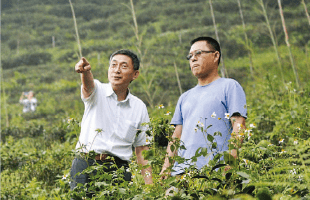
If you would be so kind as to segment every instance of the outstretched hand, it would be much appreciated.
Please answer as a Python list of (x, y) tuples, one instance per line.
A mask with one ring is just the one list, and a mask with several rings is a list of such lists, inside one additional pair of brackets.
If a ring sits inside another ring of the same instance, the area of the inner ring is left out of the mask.
[(88, 61), (83, 57), (82, 57), (80, 61), (75, 65), (75, 71), (78, 73), (83, 73), (87, 71), (91, 70), (91, 67)]

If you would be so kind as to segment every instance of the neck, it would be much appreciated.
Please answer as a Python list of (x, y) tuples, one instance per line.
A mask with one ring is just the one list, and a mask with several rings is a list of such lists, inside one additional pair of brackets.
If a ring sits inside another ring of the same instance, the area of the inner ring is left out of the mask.
[(217, 72), (216, 74), (215, 74), (212, 76), (200, 78), (198, 78), (198, 85), (203, 86), (207, 85), (220, 78), (221, 78)]
[(115, 93), (117, 96), (117, 100), (120, 101), (125, 100), (127, 96), (129, 91), (128, 88), (129, 87), (123, 87), (113, 86), (112, 84), (112, 88)]

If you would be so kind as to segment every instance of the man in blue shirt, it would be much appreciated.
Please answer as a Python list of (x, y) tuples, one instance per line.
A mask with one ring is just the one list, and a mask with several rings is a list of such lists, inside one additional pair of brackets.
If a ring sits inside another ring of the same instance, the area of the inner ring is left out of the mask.
[[(172, 137), (179, 138), (186, 149), (171, 151), (172, 142), (170, 142), (167, 148), (167, 156), (161, 172), (162, 176), (171, 164), (168, 157), (177, 155), (188, 160), (183, 163), (174, 163), (172, 175), (182, 174), (189, 165), (196, 165), (196, 168), (199, 169), (208, 164), (209, 160), (213, 158), (216, 153), (228, 150), (228, 141), (233, 131), (237, 136), (241, 127), (245, 128), (245, 120), (247, 116), (246, 99), (244, 91), (238, 82), (232, 79), (226, 78), (221, 78), (218, 73), (218, 67), (220, 62), (221, 52), (219, 44), (216, 40), (210, 37), (198, 37), (191, 42), (191, 47), (187, 58), (189, 62), (192, 73), (198, 80), (198, 85), (182, 94), (178, 101), (171, 123), (176, 127)], [(195, 155), (195, 153), (200, 147), (208, 149), (208, 153), (213, 152), (211, 156), (206, 157), (202, 156), (198, 157), (197, 162), (193, 163), (190, 159)], [(212, 146), (212, 143), (206, 139), (208, 134), (214, 135), (215, 132), (221, 132), (222, 136), (218, 135), (214, 136), (217, 146), (215, 150)], [(233, 149), (229, 152), (235, 157), (237, 157), (237, 150)], [(200, 130), (203, 128), (206, 132)]]

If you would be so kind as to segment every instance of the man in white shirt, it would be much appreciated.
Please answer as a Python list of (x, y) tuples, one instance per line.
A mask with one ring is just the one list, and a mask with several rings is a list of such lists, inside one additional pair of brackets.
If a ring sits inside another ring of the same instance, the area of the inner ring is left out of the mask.
[[(76, 64), (75, 71), (81, 74), (81, 79), (82, 83), (81, 90), (81, 97), (84, 103), (85, 107), (83, 118), (81, 124), (81, 131), (76, 148), (83, 155), (87, 155), (92, 151), (96, 153), (95, 158), (86, 160), (81, 157), (77, 157), (72, 161), (71, 176), (72, 180), (70, 186), (72, 191), (76, 186), (78, 182), (84, 184), (89, 182), (89, 178), (86, 174), (76, 175), (76, 173), (81, 172), (89, 166), (96, 163), (103, 164), (111, 163), (112, 156), (119, 167), (123, 166), (128, 169), (128, 163), (133, 154), (133, 148), (134, 146), (138, 164), (146, 165), (148, 161), (143, 159), (142, 150), (148, 150), (148, 138), (145, 131), (148, 128), (143, 124), (149, 122), (149, 118), (145, 104), (138, 98), (131, 94), (128, 87), (131, 82), (139, 76), (139, 61), (137, 56), (129, 50), (118, 50), (111, 55), (108, 73), (109, 83), (102, 83), (94, 79), (89, 62), (84, 57)], [(152, 184), (151, 167), (141, 171), (146, 184)], [(124, 178), (127, 182), (131, 180), (131, 174), (126, 173)], [(116, 169), (106, 169), (111, 171)]]
[[(20, 98), (19, 102), (24, 106), (23, 109), (23, 113), (32, 112), (34, 112), (36, 110), (37, 104), (37, 100), (34, 96), (34, 92), (32, 91), (30, 91), (26, 93), (24, 91), (22, 94), (20, 97)], [(23, 98), (26, 97), (26, 99)]]

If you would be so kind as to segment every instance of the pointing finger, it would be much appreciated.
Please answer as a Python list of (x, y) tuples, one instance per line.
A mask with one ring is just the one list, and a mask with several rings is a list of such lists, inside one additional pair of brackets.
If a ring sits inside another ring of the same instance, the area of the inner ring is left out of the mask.
[(75, 71), (79, 73), (81, 73), (81, 72), (83, 69), (83, 62), (81, 59), (75, 66)]
[(83, 56), (75, 66), (75, 71), (78, 73), (82, 73), (86, 71), (88, 71), (92, 68), (91, 67), (88, 61), (87, 61)]
[(89, 62), (85, 59), (87, 58), (82, 57), (81, 59), (84, 65), (85, 67), (85, 65), (89, 65)]

